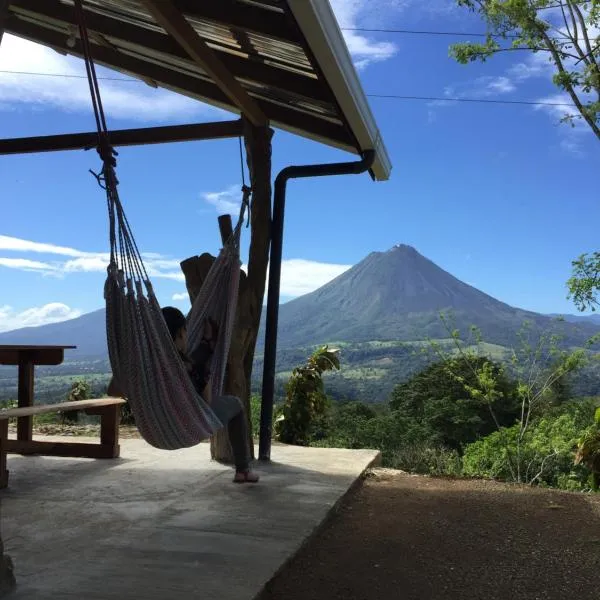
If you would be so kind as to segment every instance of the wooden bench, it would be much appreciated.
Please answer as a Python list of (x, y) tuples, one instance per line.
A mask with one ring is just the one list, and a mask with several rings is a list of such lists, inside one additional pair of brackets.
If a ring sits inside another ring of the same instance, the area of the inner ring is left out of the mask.
[[(118, 458), (120, 453), (119, 440), (120, 406), (126, 402), (123, 398), (110, 397), (105, 398), (66, 402), (49, 405), (40, 405), (0, 410), (0, 489), (8, 486), (7, 453), (15, 453), (25, 455), (40, 455), (70, 457), (101, 458)], [(87, 414), (100, 416), (101, 420), (99, 444), (75, 442), (62, 442), (8, 439), (8, 426), (10, 418), (31, 417), (42, 414), (76, 411), (83, 410)]]

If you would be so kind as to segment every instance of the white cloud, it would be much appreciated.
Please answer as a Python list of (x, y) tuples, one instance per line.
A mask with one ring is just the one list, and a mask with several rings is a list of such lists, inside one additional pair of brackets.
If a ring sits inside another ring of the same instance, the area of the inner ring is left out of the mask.
[(52, 265), (44, 262), (21, 258), (16, 258), (0, 257), (0, 266), (13, 269), (28, 271), (34, 271), (46, 273), (52, 272), (56, 270)]
[[(86, 74), (83, 62), (78, 58), (60, 55), (51, 49), (8, 34), (3, 37), (0, 53), (0, 71), (16, 71), (21, 73), (0, 73), (0, 107), (13, 107), (24, 104), (33, 107), (50, 106), (67, 111), (88, 111), (91, 119), (92, 108), (87, 80), (74, 77)], [(199, 102), (163, 89), (154, 89), (140, 83), (107, 81), (100, 80), (104, 108), (109, 116), (142, 121), (187, 120), (191, 117), (209, 113), (213, 116), (224, 112)], [(22, 74), (27, 72), (40, 73), (64, 74), (72, 77), (57, 77)], [(98, 75), (120, 76), (113, 71), (99, 67)]]
[[(376, 14), (378, 19), (390, 10), (397, 10), (404, 7), (404, 3), (398, 0), (331, 0), (332, 9), (341, 28), (357, 28), (362, 19), (368, 14)], [(358, 69), (362, 69), (374, 62), (384, 61), (393, 57), (397, 51), (397, 46), (390, 42), (373, 40), (371, 36), (354, 31), (344, 30), (343, 34), (349, 50)]]
[(281, 296), (297, 297), (314, 291), (348, 270), (352, 265), (333, 264), (301, 259), (291, 259), (282, 261), (281, 286)]
[(209, 204), (215, 207), (216, 211), (222, 214), (239, 215), (242, 196), (241, 187), (240, 185), (233, 185), (220, 192), (206, 192), (201, 194), (202, 198)]
[[(25, 254), (30, 253), (42, 254), (48, 257), (43, 261), (33, 260), (21, 257), (16, 258), (0, 256), (0, 267), (29, 271), (35, 271), (45, 275), (62, 276), (74, 273), (91, 273), (100, 272), (105, 273), (109, 260), (109, 254), (105, 252), (89, 252), (63, 246), (26, 240), (0, 234), (0, 250)], [(150, 277), (184, 281), (184, 277), (179, 265), (181, 261), (155, 253), (141, 253), (147, 271)], [(56, 256), (70, 257), (66, 260), (56, 260)]]
[(172, 300), (175, 301), (189, 301), (189, 295), (186, 291), (182, 293), (176, 293), (172, 295)]
[(5, 305), (0, 307), (0, 332), (13, 330), (25, 327), (34, 327), (51, 323), (59, 322), (78, 317), (82, 314), (80, 310), (74, 309), (62, 303), (54, 302), (39, 307), (35, 307), (19, 312), (14, 310), (11, 306)]
[[(280, 293), (282, 297), (289, 297), (294, 298), (314, 291), (348, 270), (352, 265), (328, 263), (302, 259), (290, 259), (282, 261), (281, 280), (281, 286)], [(172, 296), (172, 299), (181, 301), (189, 298), (187, 293), (177, 293)], [(247, 269), (246, 265), (242, 265), (243, 270)]]
[[(62, 261), (47, 259), (40, 261), (22, 257), (0, 257), (0, 267), (37, 272), (45, 275), (64, 276), (76, 273), (105, 273), (109, 258), (108, 254), (88, 252), (73, 248), (21, 239), (3, 235), (0, 239), (0, 249), (42, 254), (72, 257)], [(282, 261), (281, 296), (297, 297), (315, 290), (349, 269), (351, 265), (328, 263), (302, 259), (290, 259)], [(145, 267), (150, 277), (184, 282), (185, 278), (180, 268), (180, 260), (149, 252), (143, 255)], [(188, 296), (184, 292), (174, 294), (172, 299), (178, 301), (185, 300)]]

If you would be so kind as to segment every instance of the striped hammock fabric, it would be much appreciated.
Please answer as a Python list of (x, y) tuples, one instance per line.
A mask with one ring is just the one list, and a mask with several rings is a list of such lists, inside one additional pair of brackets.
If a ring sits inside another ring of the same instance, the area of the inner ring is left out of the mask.
[[(114, 170), (105, 164), (103, 175), (106, 185), (110, 230), (110, 260), (105, 288), (107, 339), (110, 361), (113, 373), (130, 405), (139, 432), (148, 443), (157, 448), (171, 450), (193, 446), (213, 435), (222, 425), (209, 406), (196, 391), (170, 335), (118, 195)], [(231, 237), (225, 244), (212, 266), (188, 316), (188, 342), (191, 355), (200, 342), (207, 317), (214, 319), (219, 326), (219, 334), (213, 356), (211, 386), (213, 397), (221, 395), (236, 312), (240, 271), (239, 246), (240, 234), (250, 190), (244, 187), (244, 197), (238, 222)]]

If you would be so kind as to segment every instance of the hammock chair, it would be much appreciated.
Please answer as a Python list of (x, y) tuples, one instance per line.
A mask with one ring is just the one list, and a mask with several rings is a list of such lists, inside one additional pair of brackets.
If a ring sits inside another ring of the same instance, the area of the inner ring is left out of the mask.
[[(170, 450), (193, 446), (213, 435), (222, 425), (210, 407), (196, 391), (171, 337), (118, 194), (118, 182), (115, 170), (117, 153), (111, 147), (81, 1), (74, 0), (87, 75), (98, 133), (98, 152), (102, 160), (102, 171), (95, 177), (106, 192), (110, 237), (110, 257), (104, 289), (108, 351), (113, 374), (129, 404), (141, 436), (155, 448)], [(220, 327), (211, 366), (211, 389), (213, 399), (221, 395), (236, 311), (240, 272), (240, 235), (251, 190), (244, 185), (242, 203), (237, 224), (212, 265), (188, 315), (188, 350), (191, 356), (201, 343), (206, 319), (213, 319)]]

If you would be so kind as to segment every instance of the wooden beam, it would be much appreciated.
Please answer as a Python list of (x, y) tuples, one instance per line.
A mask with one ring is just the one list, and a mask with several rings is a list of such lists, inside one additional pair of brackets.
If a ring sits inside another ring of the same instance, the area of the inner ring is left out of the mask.
[(196, 32), (183, 15), (172, 3), (166, 0), (142, 0), (145, 5), (156, 20), (181, 46), (188, 54), (205, 72), (209, 74), (215, 83), (255, 126), (267, 124), (267, 119), (261, 109), (203, 40)]
[[(192, 141), (238, 137), (242, 134), (243, 129), (241, 120), (219, 122), (118, 130), (111, 130), (110, 135), (111, 144), (116, 147)], [(0, 155), (13, 154), (22, 154), (38, 152), (75, 150), (94, 148), (98, 140), (98, 132), (85, 132), (87, 133), (68, 134), (7, 139), (0, 139)]]
[(100, 443), (54, 442), (48, 441), (24, 441), (9, 439), (4, 441), (6, 452), (27, 455), (33, 455), (37, 454), (47, 456), (70, 457), (94, 458), (98, 459), (105, 458), (107, 459), (116, 458), (114, 448), (110, 446), (105, 446)]

